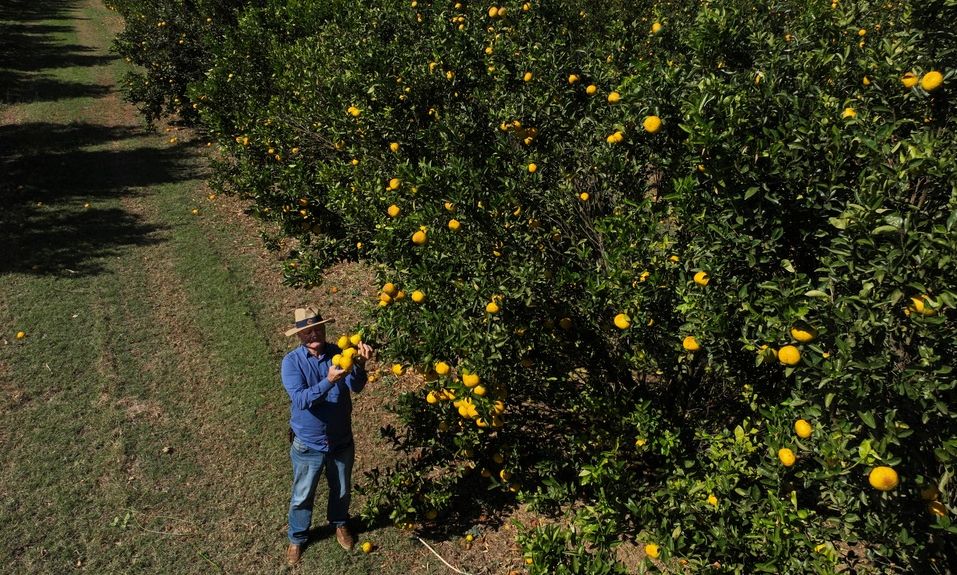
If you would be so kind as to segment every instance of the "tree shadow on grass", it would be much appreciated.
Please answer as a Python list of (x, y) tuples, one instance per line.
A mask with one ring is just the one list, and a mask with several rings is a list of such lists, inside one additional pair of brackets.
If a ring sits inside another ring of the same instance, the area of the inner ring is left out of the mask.
[(141, 193), (139, 189), (201, 177), (191, 153), (183, 145), (166, 148), (148, 147), (148, 140), (136, 141), (144, 135), (137, 128), (76, 124), (63, 125), (41, 122), (0, 126), (0, 245), (4, 246), (4, 254), (0, 258), (0, 275), (13, 272), (43, 275), (90, 275), (104, 272), (104, 258), (119, 255), (130, 246), (153, 244), (162, 241), (161, 227), (148, 223), (140, 216), (117, 207), (115, 200), (120, 197), (132, 197)]
[(93, 98), (102, 96), (110, 92), (110, 87), (67, 80), (52, 77), (50, 71), (61, 69), (107, 65), (118, 58), (114, 55), (98, 54), (94, 48), (75, 44), (66, 44), (61, 39), (74, 31), (71, 26), (36, 22), (69, 18), (76, 19), (71, 13), (76, 7), (76, 2), (54, 2), (41, 0), (36, 2), (11, 1), (0, 4), (0, 104), (13, 104), (87, 97)]
[(111, 88), (106, 86), (58, 80), (53, 78), (0, 71), (0, 85), (5, 86), (0, 93), (0, 104), (11, 105), (82, 98), (97, 98), (105, 96), (111, 92)]
[(0, 5), (0, 20), (33, 21), (39, 21), (66, 18), (69, 12), (76, 9), (79, 4), (79, 0), (4, 0)]

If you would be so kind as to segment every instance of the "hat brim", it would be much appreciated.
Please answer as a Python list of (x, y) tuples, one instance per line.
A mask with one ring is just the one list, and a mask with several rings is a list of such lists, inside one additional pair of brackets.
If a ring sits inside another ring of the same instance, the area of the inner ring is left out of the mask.
[(299, 332), (318, 326), (328, 323), (335, 323), (335, 319), (324, 319), (324, 320), (314, 323), (298, 328), (293, 328), (284, 332), (287, 337), (294, 335)]

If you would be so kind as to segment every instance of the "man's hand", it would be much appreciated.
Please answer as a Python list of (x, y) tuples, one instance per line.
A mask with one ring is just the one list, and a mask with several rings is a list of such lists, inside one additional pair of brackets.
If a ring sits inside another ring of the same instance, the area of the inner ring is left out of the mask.
[(364, 367), (365, 363), (370, 359), (374, 351), (372, 347), (362, 342), (361, 342), (356, 346), (357, 352), (352, 360), (360, 366), (360, 367)]
[(330, 364), (328, 372), (326, 378), (330, 383), (334, 383), (344, 378), (347, 373), (346, 371), (334, 365)]

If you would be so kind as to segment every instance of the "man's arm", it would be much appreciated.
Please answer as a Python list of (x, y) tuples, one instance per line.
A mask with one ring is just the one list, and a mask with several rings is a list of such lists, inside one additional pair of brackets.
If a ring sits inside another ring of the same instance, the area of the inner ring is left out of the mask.
[(357, 352), (354, 358), (354, 367), (346, 379), (346, 383), (352, 392), (357, 393), (361, 392), (364, 388), (368, 380), (368, 376), (365, 367), (366, 361), (371, 357), (373, 350), (369, 345), (360, 342), (357, 347)]
[(352, 392), (357, 393), (361, 392), (364, 388), (368, 380), (368, 376), (363, 365), (356, 364), (349, 374), (346, 378), (346, 383)]
[(317, 386), (309, 387), (302, 371), (295, 361), (287, 359), (283, 359), (281, 374), (283, 384), (294, 406), (299, 409), (307, 409), (317, 402), (325, 401), (326, 396), (335, 384), (326, 378), (322, 379)]

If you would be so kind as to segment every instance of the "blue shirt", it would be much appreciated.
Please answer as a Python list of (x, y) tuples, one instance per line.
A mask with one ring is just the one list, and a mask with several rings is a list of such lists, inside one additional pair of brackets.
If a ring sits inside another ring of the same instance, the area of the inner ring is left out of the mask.
[(291, 410), (290, 427), (301, 442), (311, 448), (326, 452), (335, 451), (352, 443), (351, 413), (352, 409), (351, 392), (360, 393), (367, 381), (367, 375), (362, 367), (356, 365), (345, 377), (332, 384), (326, 378), (331, 364), (331, 358), (342, 351), (334, 344), (326, 343), (320, 356), (311, 355), (305, 346), (299, 346), (284, 357), (281, 370), (282, 382), (291, 400)]

